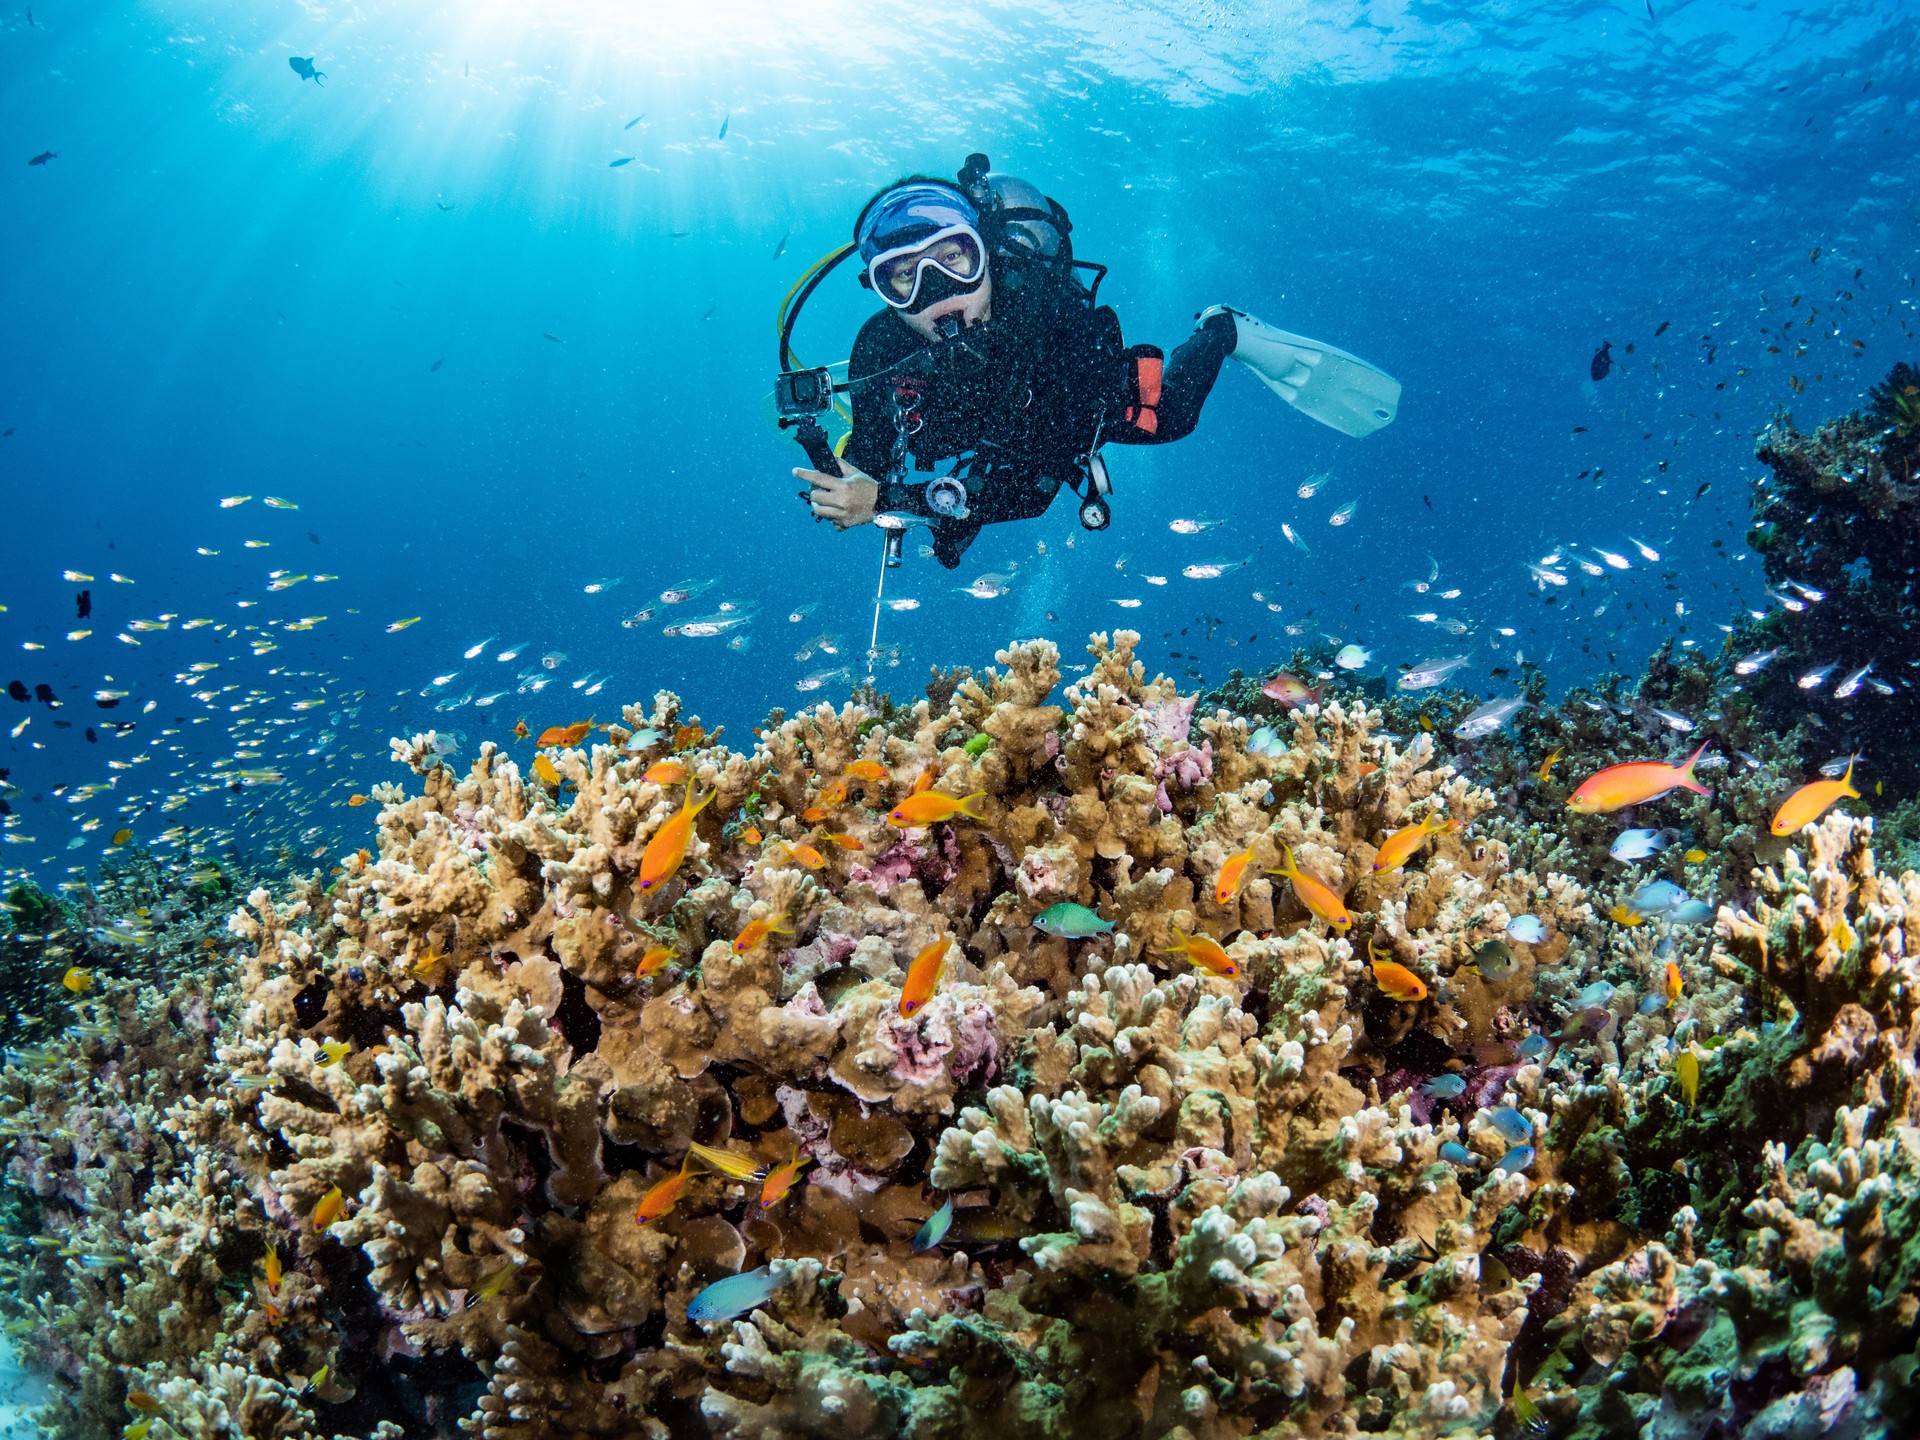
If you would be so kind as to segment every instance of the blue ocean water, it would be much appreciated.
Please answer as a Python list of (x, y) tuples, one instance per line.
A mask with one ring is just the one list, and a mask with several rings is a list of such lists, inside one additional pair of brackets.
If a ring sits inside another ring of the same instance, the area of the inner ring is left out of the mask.
[[(1222, 301), (1363, 355), (1406, 384), (1398, 421), (1363, 442), (1315, 425), (1229, 364), (1194, 436), (1174, 446), (1115, 452), (1115, 526), (1083, 534), (1067, 499), (1042, 520), (989, 528), (955, 573), (914, 554), (890, 578), (876, 683), (910, 698), (932, 664), (983, 664), (1008, 640), (1048, 634), (1075, 660), (1090, 629), (1139, 628), (1149, 657), (1198, 685), (1334, 638), (1367, 646), (1375, 669), (1459, 653), (1458, 686), (1500, 694), (1491, 670), (1525, 656), (1561, 687), (1638, 663), (1668, 636), (1717, 649), (1742, 610), (1771, 604), (1744, 544), (1753, 432), (1781, 405), (1810, 422), (1845, 409), (1915, 345), (1915, 27), (1905, 4), (1007, 4), (961, 10), (819, 4), (104, 4), (46, 0), (0, 21), (0, 476), (8, 525), (0, 583), (0, 680), (50, 685), (62, 708), (3, 700), (4, 868), (58, 880), (97, 861), (118, 828), (320, 848), (367, 830), (344, 798), (392, 777), (385, 737), (437, 726), (467, 744), (587, 718), (669, 687), (740, 742), (770, 707), (842, 699), (865, 670), (880, 542), (810, 522), (788, 473), (801, 452), (770, 424), (776, 305), (881, 183), (913, 169), (949, 174), (975, 149), (1061, 200), (1131, 339), (1176, 345), (1202, 306)], [(843, 270), (810, 302), (794, 339), (810, 364), (844, 358), (872, 300)], [(752, 618), (706, 638), (664, 633), (688, 618)], [(1007, 594), (983, 601), (959, 590), (984, 572), (1012, 576)], [(1526, 567), (1558, 549), (1570, 583), (1543, 587)], [(1615, 367), (1595, 383), (1588, 359), (1605, 340)], [(1169, 529), (1177, 518), (1226, 522), (1193, 536)]]

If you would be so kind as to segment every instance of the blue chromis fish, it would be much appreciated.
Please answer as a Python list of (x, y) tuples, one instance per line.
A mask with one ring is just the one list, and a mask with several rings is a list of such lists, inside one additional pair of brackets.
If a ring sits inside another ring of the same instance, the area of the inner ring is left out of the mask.
[(756, 1269), (727, 1277), (708, 1286), (697, 1294), (689, 1304), (687, 1314), (689, 1321), (701, 1323), (721, 1323), (735, 1319), (762, 1305), (785, 1284), (784, 1278), (776, 1279), (766, 1265)]
[(1532, 1139), (1534, 1132), (1532, 1123), (1526, 1116), (1512, 1106), (1504, 1104), (1490, 1108), (1484, 1112), (1488, 1121), (1499, 1135), (1511, 1144), (1524, 1145)]
[(1032, 922), (1034, 927), (1049, 935), (1065, 938), (1087, 938), (1109, 932), (1114, 928), (1114, 922), (1102, 919), (1093, 909), (1071, 902), (1061, 902), (1040, 913)]
[(1510, 1149), (1495, 1166), (1496, 1173), (1515, 1173), (1527, 1170), (1536, 1158), (1536, 1151), (1531, 1145), (1521, 1144)]
[(1613, 841), (1609, 853), (1613, 859), (1624, 862), (1643, 860), (1658, 854), (1680, 837), (1680, 831), (1673, 829), (1636, 828), (1624, 830)]
[(1711, 922), (1715, 914), (1714, 908), (1710, 903), (1696, 899), (1687, 899), (1667, 912), (1666, 918), (1671, 924), (1688, 925), (1697, 925)]
[(1438, 1151), (1440, 1159), (1456, 1166), (1468, 1168), (1476, 1168), (1478, 1163), (1473, 1154), (1457, 1142), (1448, 1141), (1441, 1144)]
[(1636, 891), (1629, 902), (1630, 908), (1646, 917), (1658, 917), (1664, 915), (1685, 903), (1689, 898), (1679, 886), (1665, 879), (1652, 882)]
[(1424, 1093), (1433, 1099), (1446, 1099), (1456, 1097), (1465, 1092), (1466, 1082), (1464, 1078), (1456, 1074), (1444, 1074), (1433, 1077), (1420, 1086)]
[(1535, 916), (1528, 914), (1513, 917), (1506, 926), (1506, 933), (1513, 939), (1525, 944), (1538, 944), (1546, 938), (1547, 930), (1545, 923)]
[(953, 1201), (950, 1196), (921, 1226), (913, 1241), (913, 1248), (916, 1253), (930, 1250), (941, 1244), (952, 1226), (954, 1211)]
[(1532, 1033), (1520, 1041), (1516, 1047), (1516, 1054), (1523, 1060), (1535, 1060), (1545, 1055), (1550, 1047), (1549, 1042), (1545, 1036), (1538, 1033)]

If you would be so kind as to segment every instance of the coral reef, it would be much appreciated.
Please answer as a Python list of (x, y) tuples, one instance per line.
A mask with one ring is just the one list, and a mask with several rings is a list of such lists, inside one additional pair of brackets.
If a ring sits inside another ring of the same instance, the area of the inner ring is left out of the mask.
[[(1355, 695), (1252, 717), (1149, 676), (1121, 631), (1093, 637), (1087, 673), (1065, 687), (1050, 643), (1011, 646), (989, 670), (943, 674), (915, 705), (860, 701), (771, 717), (745, 752), (717, 743), (666, 693), (531, 769), (489, 744), (458, 774), (426, 734), (393, 743), (410, 781), (377, 786), (379, 844), (323, 874), (250, 890), (216, 952), (194, 942), (172, 972), (106, 977), (60, 1043), (14, 1052), (1, 1078), (9, 1328), (57, 1381), (45, 1422), (54, 1435), (314, 1436), (1177, 1437), (1328, 1435), (1896, 1434), (1911, 1423), (1920, 1316), (1915, 1059), (1920, 876), (1877, 871), (1871, 822), (1840, 814), (1784, 840), (1765, 830), (1786, 760), (1708, 659), (1660, 656), (1641, 685), (1526, 711), (1515, 736), (1463, 744)], [(1667, 704), (1709, 707), (1756, 758), (1673, 810), (1699, 842), (1631, 869), (1602, 859), (1617, 824), (1560, 809), (1571, 782), (1668, 734)], [(1711, 925), (1617, 913), (1656, 874), (1723, 901)], [(1431, 821), (1406, 863), (1374, 869), (1388, 836)], [(1288, 858), (1344, 902), (1350, 925), (1283, 869)], [(1537, 778), (1541, 747), (1562, 749), (1562, 775)]]

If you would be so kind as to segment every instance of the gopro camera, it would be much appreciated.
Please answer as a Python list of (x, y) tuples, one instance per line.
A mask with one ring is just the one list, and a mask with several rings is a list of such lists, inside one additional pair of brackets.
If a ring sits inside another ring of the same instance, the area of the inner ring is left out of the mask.
[(788, 417), (808, 416), (824, 412), (831, 407), (834, 387), (830, 372), (826, 367), (782, 372), (776, 378), (774, 392), (776, 408), (780, 415)]

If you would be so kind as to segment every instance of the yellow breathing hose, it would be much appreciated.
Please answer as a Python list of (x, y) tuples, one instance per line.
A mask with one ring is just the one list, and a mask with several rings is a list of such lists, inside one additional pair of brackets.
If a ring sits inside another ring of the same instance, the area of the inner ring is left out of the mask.
[[(789, 319), (789, 309), (797, 295), (829, 267), (836, 264), (856, 248), (851, 241), (829, 252), (806, 269), (784, 295), (776, 312), (776, 341), (785, 341)], [(836, 454), (844, 453), (844, 448), (851, 433), (852, 419), (850, 411), (836, 398), (830, 407), (849, 427), (836, 446)], [(791, 358), (794, 369), (807, 368), (788, 344), (785, 353)]]

